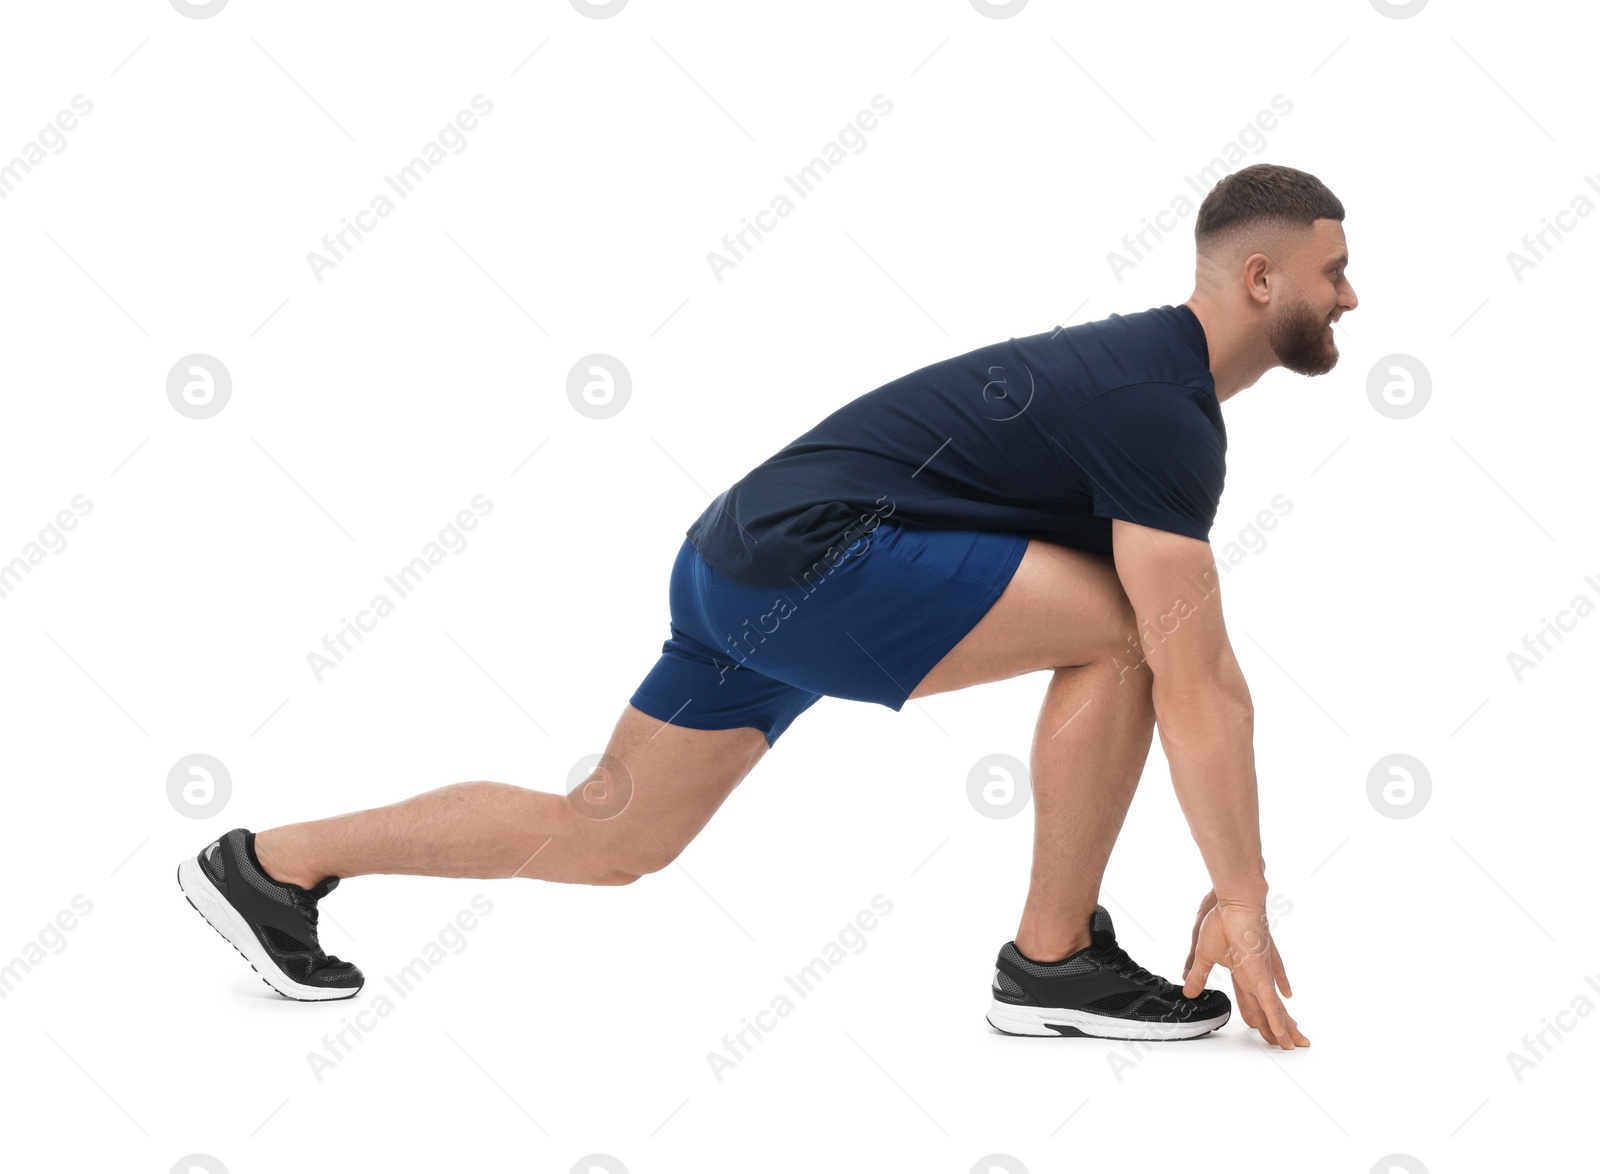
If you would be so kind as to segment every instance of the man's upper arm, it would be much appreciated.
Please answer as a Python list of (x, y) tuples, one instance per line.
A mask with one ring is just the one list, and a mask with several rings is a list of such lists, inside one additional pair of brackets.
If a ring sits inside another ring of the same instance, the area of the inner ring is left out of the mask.
[(1135, 613), (1141, 648), (1157, 680), (1187, 678), (1214, 670), (1231, 651), (1223, 620), (1217, 571), (1209, 542), (1115, 518), (1112, 523), (1113, 555), (1117, 573)]

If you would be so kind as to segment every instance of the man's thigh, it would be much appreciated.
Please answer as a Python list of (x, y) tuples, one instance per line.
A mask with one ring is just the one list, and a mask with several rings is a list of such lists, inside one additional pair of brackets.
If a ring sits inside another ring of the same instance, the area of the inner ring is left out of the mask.
[(1136, 618), (1109, 556), (1079, 551), (1033, 538), (1004, 591), (976, 625), (925, 675), (909, 695), (915, 698), (1047, 669), (1087, 664), (1121, 650), (1136, 630)]

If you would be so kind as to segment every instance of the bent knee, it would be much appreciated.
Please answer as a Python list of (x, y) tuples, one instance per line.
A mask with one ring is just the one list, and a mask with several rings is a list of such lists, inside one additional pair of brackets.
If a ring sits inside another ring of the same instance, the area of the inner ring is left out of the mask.
[(1073, 663), (1053, 666), (1060, 669), (1077, 668), (1101, 665), (1113, 665), (1126, 674), (1145, 661), (1145, 649), (1140, 639), (1138, 618), (1132, 603), (1119, 583), (1114, 578), (1102, 584), (1097, 607), (1085, 624), (1086, 631), (1080, 631), (1077, 641), (1079, 652)]
[(613, 887), (632, 884), (640, 879), (641, 875), (624, 870), (613, 870), (596, 872), (586, 883), (597, 886)]
[(1119, 684), (1147, 693), (1153, 688), (1153, 675), (1148, 664), (1148, 649), (1141, 637), (1137, 616), (1131, 603), (1119, 585), (1113, 584), (1105, 591), (1102, 609), (1091, 624), (1085, 638), (1079, 641), (1079, 652), (1073, 662), (1054, 665), (1056, 671), (1088, 672), (1109, 675)]
[(603, 886), (616, 886), (632, 884), (644, 877), (663, 870), (675, 861), (682, 849), (674, 849), (656, 837), (647, 836), (641, 840), (631, 837), (600, 845), (590, 858), (585, 883)]

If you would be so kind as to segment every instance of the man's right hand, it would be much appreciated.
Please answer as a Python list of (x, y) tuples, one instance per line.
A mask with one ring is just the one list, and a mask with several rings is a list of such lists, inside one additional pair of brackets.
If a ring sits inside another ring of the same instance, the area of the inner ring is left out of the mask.
[(1278, 996), (1293, 996), (1283, 963), (1271, 938), (1264, 907), (1220, 901), (1211, 893), (1202, 903), (1183, 989), (1185, 997), (1198, 997), (1214, 964), (1229, 968), (1241, 1017), (1269, 1043), (1287, 1050), (1310, 1045)]

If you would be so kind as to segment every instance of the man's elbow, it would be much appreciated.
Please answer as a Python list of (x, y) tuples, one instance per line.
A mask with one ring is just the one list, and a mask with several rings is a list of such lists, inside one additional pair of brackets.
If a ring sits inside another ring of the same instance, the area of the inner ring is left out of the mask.
[(1167, 671), (1155, 673), (1153, 683), (1153, 703), (1158, 724), (1164, 729), (1183, 729), (1193, 725), (1203, 729), (1253, 732), (1253, 703), (1242, 673), (1230, 652), (1210, 663), (1183, 667), (1166, 666)]

